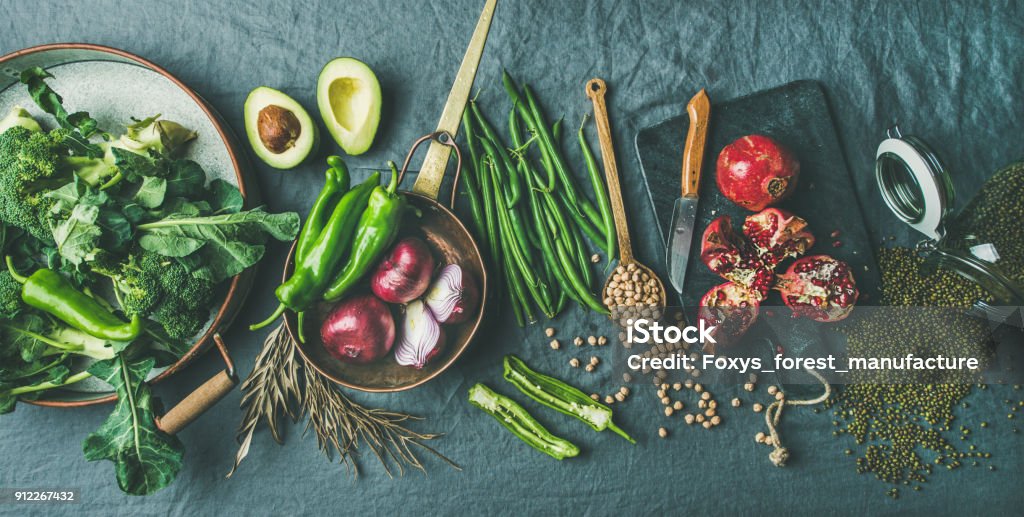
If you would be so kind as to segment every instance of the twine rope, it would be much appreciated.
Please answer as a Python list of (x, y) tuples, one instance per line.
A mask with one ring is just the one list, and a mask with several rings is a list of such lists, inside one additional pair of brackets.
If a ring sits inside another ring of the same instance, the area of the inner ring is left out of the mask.
[(812, 405), (822, 403), (830, 397), (831, 389), (830, 384), (817, 372), (813, 369), (805, 367), (804, 369), (824, 385), (824, 393), (815, 399), (805, 400), (794, 400), (784, 399), (771, 403), (765, 411), (765, 419), (774, 448), (768, 457), (775, 466), (784, 467), (789, 458), (789, 451), (782, 444), (777, 427), (780, 421), (783, 409), (786, 405), (797, 406)]

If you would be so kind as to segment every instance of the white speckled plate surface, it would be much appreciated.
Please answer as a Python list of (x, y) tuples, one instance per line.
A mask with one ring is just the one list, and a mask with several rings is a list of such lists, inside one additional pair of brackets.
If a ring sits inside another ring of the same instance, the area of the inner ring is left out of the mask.
[[(6, 115), (13, 106), (25, 107), (46, 129), (56, 127), (55, 121), (36, 106), (18, 77), (21, 70), (40, 65), (53, 75), (47, 82), (64, 100), (64, 106), (69, 112), (86, 111), (99, 122), (102, 129), (114, 135), (120, 135), (133, 118), (140, 119), (159, 114), (165, 119), (176, 121), (198, 133), (198, 138), (190, 144), (184, 156), (199, 163), (206, 171), (208, 180), (220, 178), (238, 186), (238, 172), (227, 141), (217, 127), (210, 113), (185, 90), (166, 76), (128, 58), (98, 49), (77, 49), (71, 48), (29, 53), (6, 61), (0, 69), (0, 116)], [(74, 392), (67, 390), (59, 396), (63, 400), (78, 400), (95, 398), (98, 393), (110, 393), (110, 387), (101, 381), (88, 379), (74, 385)], [(196, 339), (201, 339), (216, 319), (218, 304), (207, 327)], [(166, 369), (159, 369), (150, 374), (152, 379)]]

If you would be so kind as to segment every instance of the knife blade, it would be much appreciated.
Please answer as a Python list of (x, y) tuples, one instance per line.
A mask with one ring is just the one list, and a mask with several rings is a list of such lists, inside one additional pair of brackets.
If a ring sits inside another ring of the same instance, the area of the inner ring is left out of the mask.
[[(496, 5), (497, 0), (487, 0), (478, 21), (452, 87), (449, 94), (436, 130), (446, 132), (454, 139), (457, 134), (463, 112), (467, 104), (478, 66), (482, 56)], [(444, 169), (446, 169), (451, 153), (451, 147), (432, 140), (413, 186), (413, 191), (433, 198), (437, 198)]]
[(667, 263), (671, 283), (677, 292), (682, 293), (687, 269), (690, 257), (699, 200), (699, 185), (710, 114), (710, 102), (703, 88), (688, 102), (687, 109), (690, 122), (683, 154), (682, 175), (682, 194), (675, 202), (668, 235), (667, 252)]

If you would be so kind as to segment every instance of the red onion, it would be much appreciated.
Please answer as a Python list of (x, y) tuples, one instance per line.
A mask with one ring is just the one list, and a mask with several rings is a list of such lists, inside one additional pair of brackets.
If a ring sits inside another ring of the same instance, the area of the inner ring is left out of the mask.
[(388, 306), (376, 297), (366, 294), (351, 297), (346, 299), (333, 308), (323, 322), (321, 328), (321, 339), (326, 350), (334, 357), (343, 362), (361, 364), (372, 362), (386, 355), (391, 349), (395, 339), (395, 324)]
[(451, 264), (444, 267), (428, 291), (424, 299), (437, 321), (442, 323), (451, 324), (463, 322), (475, 313), (479, 295), (474, 279), (458, 265)]
[(407, 237), (397, 242), (385, 256), (373, 273), (370, 281), (371, 289), (376, 296), (385, 302), (399, 304), (407, 303), (421, 296), (430, 284), (430, 279), (435, 266), (435, 262), (430, 250), (425, 242), (415, 237)]
[(402, 326), (401, 338), (395, 352), (395, 358), (398, 365), (409, 366), (420, 369), (437, 355), (443, 347), (445, 339), (444, 331), (429, 310), (422, 301), (416, 300), (407, 305)]

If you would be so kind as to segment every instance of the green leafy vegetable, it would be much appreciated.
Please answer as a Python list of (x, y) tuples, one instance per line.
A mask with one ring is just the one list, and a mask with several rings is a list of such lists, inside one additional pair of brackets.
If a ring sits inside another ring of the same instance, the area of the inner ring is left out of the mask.
[(88, 370), (91, 374), (113, 386), (117, 393), (118, 399), (112, 414), (97, 431), (89, 435), (83, 443), (83, 451), (87, 460), (92, 461), (106, 459), (113, 462), (119, 486), (126, 493), (134, 495), (146, 495), (154, 493), (172, 482), (181, 468), (184, 448), (178, 439), (159, 430), (154, 421), (153, 401), (150, 388), (144, 381), (154, 365), (154, 358), (146, 358), (132, 363), (120, 356), (111, 360), (94, 363)]
[(135, 194), (134, 199), (140, 206), (150, 209), (156, 208), (163, 204), (167, 190), (167, 180), (160, 177), (144, 177), (141, 185)]
[(73, 265), (79, 265), (93, 256), (103, 232), (97, 223), (100, 213), (99, 206), (80, 204), (75, 206), (68, 218), (56, 225), (53, 229), (53, 237), (61, 256)]
[(295, 213), (272, 214), (258, 208), (251, 211), (204, 217), (184, 217), (174, 216), (137, 226), (140, 235), (138, 241), (143, 249), (169, 257), (184, 258), (202, 249), (201, 266), (191, 271), (194, 275), (216, 283), (238, 274), (262, 259), (267, 235), (282, 241), (293, 239), (299, 230), (299, 217)]

